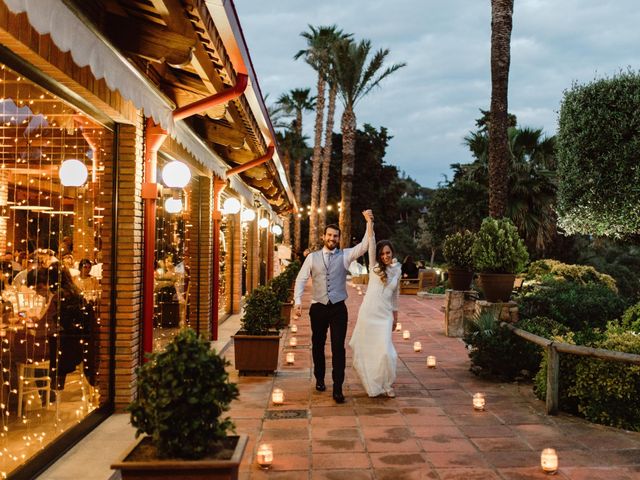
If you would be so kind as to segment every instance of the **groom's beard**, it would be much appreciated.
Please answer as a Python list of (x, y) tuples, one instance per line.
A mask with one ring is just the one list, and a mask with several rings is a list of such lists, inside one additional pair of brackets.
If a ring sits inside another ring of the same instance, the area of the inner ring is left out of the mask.
[(336, 247), (337, 249), (337, 242), (330, 241), (326, 241), (324, 244), (325, 247), (329, 250), (334, 250)]

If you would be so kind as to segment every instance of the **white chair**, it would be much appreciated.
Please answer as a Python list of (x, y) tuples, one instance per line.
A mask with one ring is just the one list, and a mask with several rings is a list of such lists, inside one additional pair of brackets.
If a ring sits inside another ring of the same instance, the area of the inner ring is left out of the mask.
[(23, 407), (23, 403), (37, 397), (39, 400), (41, 392), (45, 394), (45, 408), (49, 407), (51, 392), (50, 363), (49, 360), (36, 363), (17, 363), (18, 385), (18, 405), (17, 416), (21, 418)]

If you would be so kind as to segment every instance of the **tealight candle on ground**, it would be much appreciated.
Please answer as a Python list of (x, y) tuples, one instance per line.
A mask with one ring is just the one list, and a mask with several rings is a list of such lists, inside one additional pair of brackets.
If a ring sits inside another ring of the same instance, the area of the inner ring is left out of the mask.
[(271, 444), (261, 444), (258, 448), (256, 459), (259, 466), (264, 469), (268, 469), (272, 465), (273, 461), (273, 450)]
[(558, 458), (556, 450), (552, 448), (545, 448), (541, 454), (541, 466), (543, 471), (548, 474), (555, 474), (558, 469)]
[(404, 330), (403, 333), (403, 339), (410, 339), (410, 337), (411, 335), (409, 330)]
[(398, 322), (396, 325), (396, 329), (394, 330), (399, 331), (403, 330), (402, 329), (402, 327), (401, 323)]
[(295, 355), (293, 352), (290, 352), (286, 353), (286, 363), (289, 365), (293, 365), (295, 362)]
[(291, 323), (290, 328), (291, 333), (297, 333), (298, 329), (297, 325), (296, 324), (292, 324)]
[(427, 357), (427, 366), (430, 368), (436, 368), (436, 357), (432, 355), (431, 355)]
[(421, 344), (421, 342), (417, 341), (415, 341), (413, 345), (414, 352), (420, 352), (422, 347)]
[(475, 393), (473, 396), (473, 406), (474, 410), (481, 411), (485, 410), (485, 397), (483, 393)]
[(272, 392), (272, 403), (275, 405), (282, 405), (284, 402), (284, 393), (282, 389), (278, 388), (274, 388)]

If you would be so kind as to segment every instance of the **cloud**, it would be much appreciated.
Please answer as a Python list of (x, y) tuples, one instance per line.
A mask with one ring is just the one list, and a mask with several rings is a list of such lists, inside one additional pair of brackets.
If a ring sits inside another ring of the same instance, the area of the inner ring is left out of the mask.
[[(357, 107), (358, 122), (387, 127), (393, 136), (386, 159), (425, 186), (436, 186), (450, 171), (450, 163), (470, 161), (471, 157), (463, 143), (464, 136), (475, 127), (480, 108), (488, 109), (490, 101), (490, 2), (464, 0), (397, 0), (392, 3), (385, 0), (325, 0), (321, 2), (298, 0), (234, 0), (262, 90), (273, 99), (292, 88), (308, 87), (315, 91), (316, 74), (305, 62), (293, 60), (293, 55), (306, 45), (300, 33), (313, 26), (335, 24), (358, 39), (369, 38), (374, 48), (390, 48), (389, 63), (407, 62), (407, 66), (386, 79), (380, 88), (373, 91)], [(549, 136), (555, 134), (562, 93), (575, 81), (585, 83), (597, 77), (610, 76), (629, 66), (637, 70), (640, 62), (638, 55), (640, 12), (634, 0), (517, 0), (514, 9), (509, 97), (509, 110), (517, 116), (521, 125), (540, 128)], [(311, 133), (313, 115), (305, 117), (307, 135)], [(336, 130), (340, 119), (339, 110), (336, 114)]]

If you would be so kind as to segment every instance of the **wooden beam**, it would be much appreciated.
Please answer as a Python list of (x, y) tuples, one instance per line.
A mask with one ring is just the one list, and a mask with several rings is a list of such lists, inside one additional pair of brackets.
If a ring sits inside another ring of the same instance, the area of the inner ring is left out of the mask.
[(213, 121), (200, 116), (196, 116), (191, 118), (191, 124), (197, 133), (211, 143), (237, 149), (243, 148), (245, 142), (245, 138), (244, 134), (230, 127), (216, 123)]
[(106, 24), (107, 35), (122, 50), (149, 60), (157, 62), (166, 62), (171, 65), (185, 65), (191, 60), (193, 50), (198, 43), (195, 36), (186, 36), (151, 22), (114, 15), (109, 15)]

